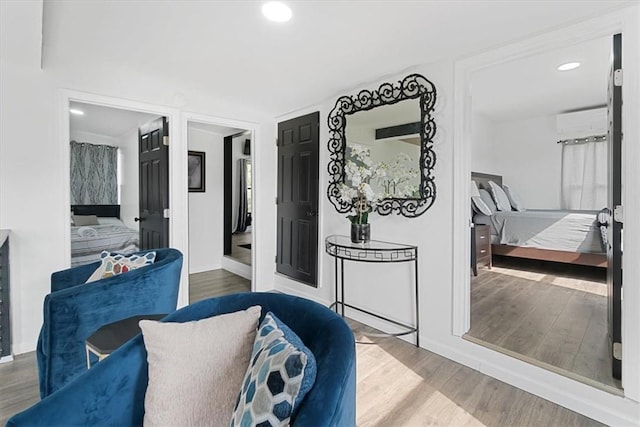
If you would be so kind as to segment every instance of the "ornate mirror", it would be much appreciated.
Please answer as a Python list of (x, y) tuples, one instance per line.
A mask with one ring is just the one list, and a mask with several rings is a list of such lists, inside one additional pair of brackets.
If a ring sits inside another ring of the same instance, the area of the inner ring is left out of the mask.
[(437, 129), (432, 114), (436, 98), (436, 87), (424, 77), (418, 74), (412, 74), (394, 84), (382, 83), (377, 90), (363, 90), (356, 95), (339, 97), (328, 118), (330, 159), (328, 169), (330, 175), (328, 197), (338, 212), (347, 213), (354, 208), (353, 190), (347, 191), (363, 182), (367, 183), (373, 210), (382, 216), (395, 212), (406, 217), (416, 217), (422, 214), (434, 204), (436, 192), (435, 180), (432, 174), (436, 159), (432, 143)]

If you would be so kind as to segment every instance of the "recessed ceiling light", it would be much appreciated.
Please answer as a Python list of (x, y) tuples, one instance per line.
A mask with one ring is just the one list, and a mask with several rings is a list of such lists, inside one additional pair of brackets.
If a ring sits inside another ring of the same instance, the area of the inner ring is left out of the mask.
[(288, 6), (281, 2), (275, 1), (266, 3), (262, 7), (262, 11), (265, 17), (270, 20), (277, 22), (285, 22), (290, 20), (292, 16), (292, 11)]
[(71, 108), (69, 111), (71, 114), (78, 115), (84, 115), (84, 112), (80, 110)]
[(568, 62), (570, 63), (566, 63), (559, 66), (556, 68), (560, 71), (566, 71), (574, 69), (579, 67), (582, 64), (579, 62)]

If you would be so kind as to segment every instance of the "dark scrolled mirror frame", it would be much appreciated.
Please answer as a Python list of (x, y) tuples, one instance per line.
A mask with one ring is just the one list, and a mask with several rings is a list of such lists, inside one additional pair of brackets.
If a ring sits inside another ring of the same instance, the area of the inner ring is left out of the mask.
[(343, 96), (338, 99), (328, 118), (329, 136), (328, 148), (330, 152), (328, 198), (339, 213), (348, 213), (353, 207), (353, 202), (342, 200), (340, 196), (340, 185), (345, 181), (346, 116), (381, 106), (395, 104), (401, 101), (415, 99), (419, 99), (420, 117), (420, 135), (421, 145), (419, 166), (421, 179), (418, 198), (387, 198), (379, 202), (374, 211), (381, 215), (388, 215), (395, 212), (406, 217), (416, 217), (421, 215), (433, 205), (436, 195), (436, 187), (433, 172), (437, 156), (433, 150), (433, 141), (436, 131), (436, 125), (432, 115), (436, 99), (436, 89), (432, 82), (418, 74), (412, 74), (394, 84), (390, 83), (382, 83), (377, 90), (364, 90), (353, 96)]

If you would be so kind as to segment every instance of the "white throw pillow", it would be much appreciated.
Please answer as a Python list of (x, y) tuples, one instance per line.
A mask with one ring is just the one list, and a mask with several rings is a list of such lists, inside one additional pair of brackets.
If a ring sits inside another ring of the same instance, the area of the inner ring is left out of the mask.
[(508, 185), (504, 184), (503, 183), (503, 188), (509, 200), (511, 205), (516, 211), (520, 211), (521, 212), (526, 210), (526, 209), (520, 198), (517, 193), (514, 192)]
[(480, 189), (479, 191), (481, 200), (484, 202), (489, 209), (491, 213), (492, 214), (496, 212), (497, 208), (490, 193), (486, 190), (484, 189)]
[(101, 264), (84, 283), (88, 283), (121, 274), (143, 267), (154, 264), (156, 255), (156, 251), (134, 254), (126, 254), (112, 253), (104, 250), (101, 254)]
[(501, 211), (511, 211), (512, 207), (509, 201), (508, 197), (504, 191), (499, 185), (492, 181), (489, 181), (489, 185), (491, 190), (491, 193), (496, 204), (497, 209)]
[(486, 215), (490, 215), (493, 213), (489, 207), (480, 196), (479, 190), (478, 189), (477, 184), (473, 179), (471, 182), (471, 191), (472, 197), (471, 195), (472, 206), (475, 212), (480, 213)]
[(149, 367), (149, 378), (145, 398), (145, 411), (143, 425), (148, 426), (229, 426), (244, 375), (250, 360), (258, 322), (261, 312), (261, 306), (253, 306), (246, 310), (185, 323), (160, 322), (147, 320), (140, 321)]

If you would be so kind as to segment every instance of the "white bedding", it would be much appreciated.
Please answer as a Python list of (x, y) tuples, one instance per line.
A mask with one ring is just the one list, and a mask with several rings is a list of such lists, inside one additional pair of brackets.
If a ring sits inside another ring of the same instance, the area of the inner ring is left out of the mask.
[[(109, 218), (108, 221), (103, 221), (103, 218), (99, 218), (100, 225), (85, 226), (83, 227), (71, 226), (71, 266), (74, 267), (80, 265), (91, 263), (100, 259), (100, 253), (104, 250), (115, 251), (124, 253), (137, 252), (139, 247), (139, 232), (127, 227), (119, 220), (115, 218)], [(87, 233), (87, 227), (96, 230), (95, 237), (92, 232)], [(84, 233), (78, 233), (82, 227)]]
[(528, 247), (586, 253), (603, 253), (603, 248), (601, 236), (597, 221), (598, 211), (571, 211), (549, 210), (528, 210), (523, 212), (511, 211), (500, 211), (490, 216), (478, 215), (474, 216), (474, 222), (478, 224), (486, 224), (491, 226), (492, 243), (523, 247)]

